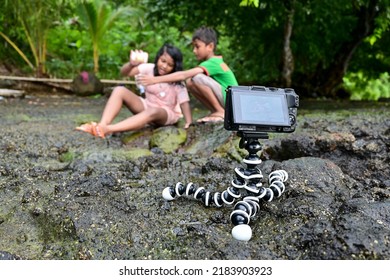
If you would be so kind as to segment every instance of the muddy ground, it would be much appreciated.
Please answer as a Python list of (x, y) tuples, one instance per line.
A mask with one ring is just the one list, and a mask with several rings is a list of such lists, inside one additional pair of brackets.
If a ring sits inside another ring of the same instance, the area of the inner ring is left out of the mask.
[[(222, 191), (230, 186), (236, 166), (244, 166), (241, 161), (247, 153), (239, 148), (237, 136), (224, 130), (222, 124), (194, 126), (185, 132), (184, 142), (174, 141), (175, 149), (168, 151), (159, 146), (150, 144), (156, 129), (149, 128), (137, 133), (122, 133), (103, 140), (73, 130), (82, 122), (98, 119), (106, 101), (105, 97), (80, 97), (64, 94), (35, 94), (22, 98), (7, 98), (0, 100), (0, 255), (2, 259), (293, 259), (390, 259), (390, 253), (390, 177), (389, 173), (390, 117), (389, 103), (308, 102), (302, 101), (298, 114), (298, 129), (292, 134), (270, 135), (270, 139), (262, 141), (263, 148), (261, 168), (265, 176), (275, 169), (285, 169), (289, 175), (285, 193), (278, 199), (261, 205), (261, 212), (249, 222), (254, 234), (249, 242), (234, 240), (231, 235), (230, 207), (207, 207), (193, 198), (180, 198), (167, 203), (161, 196), (163, 189), (180, 181), (186, 183), (193, 182), (212, 191)], [(182, 135), (181, 123), (176, 127), (162, 129), (177, 137)], [(205, 111), (194, 109), (195, 118), (203, 115)], [(119, 118), (127, 116), (127, 111), (123, 110)]]

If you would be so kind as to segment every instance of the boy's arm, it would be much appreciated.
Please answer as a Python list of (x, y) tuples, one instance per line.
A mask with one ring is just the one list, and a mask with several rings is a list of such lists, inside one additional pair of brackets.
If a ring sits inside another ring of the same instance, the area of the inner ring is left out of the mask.
[(193, 68), (188, 70), (175, 72), (170, 74), (159, 76), (148, 76), (142, 75), (137, 78), (140, 83), (145, 86), (158, 83), (165, 83), (183, 81), (196, 75), (204, 72), (202, 68), (198, 67)]
[(184, 116), (185, 122), (184, 128), (187, 129), (192, 123), (192, 115), (190, 107), (190, 103), (188, 101), (181, 104), (180, 105), (182, 112)]

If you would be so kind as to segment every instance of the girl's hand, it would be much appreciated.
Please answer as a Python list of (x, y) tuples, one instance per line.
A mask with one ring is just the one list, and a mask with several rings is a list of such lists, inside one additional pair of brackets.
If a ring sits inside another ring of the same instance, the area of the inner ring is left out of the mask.
[(192, 123), (186, 123), (185, 122), (184, 129), (188, 129), (190, 127)]
[(148, 53), (141, 50), (131, 50), (130, 55), (129, 61), (132, 66), (136, 66), (142, 63), (147, 63), (148, 59)]

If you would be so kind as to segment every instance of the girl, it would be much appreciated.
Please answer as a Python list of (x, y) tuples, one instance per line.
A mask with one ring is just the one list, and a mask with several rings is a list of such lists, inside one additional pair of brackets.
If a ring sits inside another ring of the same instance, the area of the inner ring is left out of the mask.
[[(99, 123), (94, 122), (83, 124), (75, 129), (89, 133), (100, 138), (104, 138), (108, 135), (113, 133), (140, 129), (148, 124), (152, 124), (160, 126), (176, 124), (183, 113), (185, 122), (184, 128), (188, 128), (192, 122), (192, 118), (189, 101), (189, 96), (186, 88), (181, 81), (172, 83), (161, 83), (150, 85), (145, 87), (145, 99), (122, 86), (115, 87), (104, 109), (101, 119)], [(142, 63), (139, 58), (146, 54), (141, 51), (135, 53), (132, 51), (130, 57), (130, 61), (121, 68), (121, 74), (125, 76), (134, 76), (145, 75), (160, 76), (183, 70), (182, 55), (180, 49), (168, 44), (166, 44), (161, 47), (156, 56), (154, 63)], [(114, 124), (111, 123), (121, 110), (123, 103), (133, 114), (131, 117)]]

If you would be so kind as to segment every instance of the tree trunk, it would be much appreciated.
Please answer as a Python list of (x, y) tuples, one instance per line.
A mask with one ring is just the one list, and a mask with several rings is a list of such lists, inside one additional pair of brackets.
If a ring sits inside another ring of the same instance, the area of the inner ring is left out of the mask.
[(283, 87), (291, 87), (292, 81), (292, 74), (294, 70), (294, 59), (291, 48), (290, 41), (292, 33), (293, 28), (294, 16), (295, 11), (293, 5), (294, 0), (289, 2), (290, 9), (289, 7), (288, 11), (287, 20), (285, 24), (284, 33), (282, 60), (282, 64), (281, 83)]
[(94, 43), (93, 46), (93, 54), (94, 68), (94, 72), (96, 75), (99, 71), (99, 56), (97, 43)]
[(357, 24), (355, 28), (351, 33), (351, 40), (343, 43), (333, 58), (331, 63), (328, 68), (322, 70), (322, 67), (318, 67), (315, 76), (317, 79), (318, 83), (314, 85), (314, 91), (322, 96), (332, 97), (336, 97), (337, 91), (343, 82), (343, 78), (346, 73), (350, 61), (357, 47), (365, 38), (373, 33), (374, 29), (374, 20), (378, 14), (377, 5), (378, 0), (369, 1), (368, 7), (362, 6), (357, 12)]

